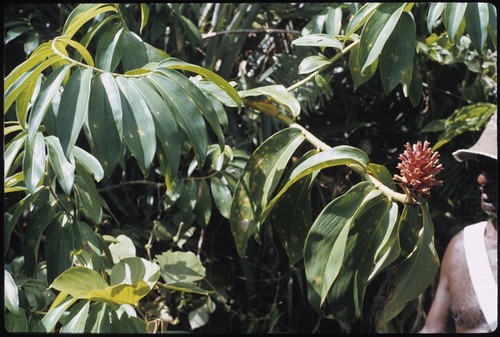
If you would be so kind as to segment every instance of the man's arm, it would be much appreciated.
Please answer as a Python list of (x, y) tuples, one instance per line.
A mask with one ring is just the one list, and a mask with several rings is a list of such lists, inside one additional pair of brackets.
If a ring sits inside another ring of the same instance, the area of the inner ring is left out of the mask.
[(420, 331), (422, 333), (434, 333), (455, 332), (455, 328), (450, 309), (451, 301), (448, 285), (448, 278), (452, 270), (452, 263), (455, 258), (457, 242), (461, 233), (455, 236), (450, 242), (446, 250), (442, 261), (438, 285), (434, 299), (430, 309), (424, 326)]

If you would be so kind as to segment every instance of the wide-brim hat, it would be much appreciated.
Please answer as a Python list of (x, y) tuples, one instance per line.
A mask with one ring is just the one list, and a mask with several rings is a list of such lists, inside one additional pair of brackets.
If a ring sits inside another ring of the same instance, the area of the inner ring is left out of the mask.
[(488, 123), (484, 130), (479, 139), (473, 146), (468, 149), (461, 149), (456, 151), (452, 153), (455, 159), (460, 162), (472, 159), (476, 159), (478, 155), (479, 156), (485, 156), (497, 160), (497, 112), (495, 112)]

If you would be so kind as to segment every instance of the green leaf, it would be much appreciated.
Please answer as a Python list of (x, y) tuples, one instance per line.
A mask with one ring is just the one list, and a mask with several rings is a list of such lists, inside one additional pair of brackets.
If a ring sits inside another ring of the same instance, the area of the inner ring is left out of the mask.
[(74, 239), (74, 235), (71, 224), (65, 219), (63, 215), (59, 214), (54, 219), (47, 228), (46, 235), (46, 239), (50, 244), (45, 246), (45, 255), (47, 263), (47, 282), (50, 284), (57, 276), (71, 267), (72, 263), (71, 253), (75, 250)]
[(331, 64), (330, 61), (325, 56), (321, 55), (313, 55), (307, 57), (301, 61), (299, 65), (298, 72), (300, 74), (305, 74), (313, 72), (323, 67), (325, 67)]
[(207, 150), (208, 136), (206, 126), (202, 116), (198, 109), (187, 96), (184, 90), (173, 81), (166, 77), (155, 73), (149, 75), (148, 78), (154, 85), (173, 114), (178, 124), (186, 134), (194, 151), (199, 167), (202, 166), (205, 160)]
[(23, 246), (25, 267), (27, 275), (34, 275), (36, 267), (38, 254), (39, 254), (39, 245), (45, 230), (45, 229), (53, 219), (56, 211), (55, 206), (49, 203), (46, 203), (32, 213), (32, 218), (26, 231), (24, 237)]
[(169, 58), (159, 63), (159, 66), (163, 66), (174, 69), (186, 70), (200, 75), (219, 87), (231, 98), (232, 98), (239, 108), (240, 108), (242, 104), (241, 99), (236, 90), (223, 78), (217, 74), (209, 70), (202, 67), (184, 62), (175, 58)]
[(105, 12), (112, 11), (117, 12), (117, 8), (111, 5), (101, 4), (81, 4), (72, 11), (66, 20), (63, 28), (62, 35), (71, 38), (84, 24), (93, 19), (100, 14)]
[(472, 44), (479, 54), (482, 54), (483, 47), (486, 41), (488, 32), (487, 31), (489, 22), (488, 3), (468, 3), (465, 13), (466, 29), (470, 36)]
[(199, 281), (205, 278), (205, 269), (200, 261), (193, 252), (189, 251), (188, 252), (176, 251), (177, 252), (167, 251), (155, 257), (156, 262), (159, 264), (161, 276), (167, 284), (173, 284)]
[(329, 293), (332, 286), (342, 269), (349, 230), (359, 215), (368, 204), (380, 199), (381, 192), (375, 189), (374, 185), (365, 181), (357, 184), (343, 195), (335, 199), (324, 208), (313, 224), (306, 238), (304, 249), (304, 259), (305, 271), (308, 284), (308, 297), (310, 303), (316, 311), (320, 312), (321, 308)]
[(443, 22), (446, 28), (449, 39), (451, 41), (454, 43), (458, 43), (463, 32), (461, 28), (463, 24), (464, 16), (468, 3), (460, 3), (456, 2), (454, 3), (446, 3), (443, 15)]
[(5, 306), (9, 312), (14, 313), (12, 314), (19, 315), (19, 294), (17, 286), (11, 274), (4, 268), (4, 300)]
[(37, 132), (35, 137), (33, 141), (27, 140), (25, 144), (25, 148), (23, 162), (23, 168), (24, 180), (29, 192), (33, 193), (37, 187), (44, 175), (46, 162), (45, 143), (43, 135), (41, 132)]
[(146, 25), (148, 21), (149, 17), (149, 8), (148, 4), (144, 4), (142, 3), (140, 4), (141, 10), (141, 24), (140, 28), (139, 33), (142, 34), (142, 31)]
[(91, 139), (90, 143), (95, 156), (102, 166), (105, 173), (109, 177), (116, 166), (122, 154), (122, 139), (120, 135), (122, 133), (122, 112), (120, 96), (116, 83), (110, 74), (104, 73), (96, 76), (92, 83), (88, 115), (88, 133)]
[(40, 126), (43, 119), (55, 95), (59, 95), (60, 86), (67, 75), (71, 67), (70, 65), (65, 65), (60, 67), (50, 74), (47, 79), (42, 85), (41, 89), (34, 103), (31, 114), (29, 118), (28, 129), (28, 134), (30, 139), (33, 139)]
[(392, 174), (390, 172), (385, 166), (373, 163), (369, 163), (367, 166), (366, 171), (373, 176), (378, 180), (388, 187), (395, 191), (397, 190), (395, 182), (394, 182)]
[(150, 109), (137, 89), (129, 79), (122, 77), (117, 77), (116, 81), (122, 93), (122, 100), (123, 122), (125, 142), (133, 155), (136, 159), (145, 177), (146, 176), (154, 158), (156, 151), (156, 147), (155, 128), (153, 118)]
[(139, 257), (131, 257), (123, 259), (112, 267), (110, 277), (110, 285), (117, 285), (122, 284), (135, 285), (140, 281), (144, 281), (148, 285), (150, 289), (153, 289), (160, 276), (160, 269), (157, 264)]
[(360, 62), (359, 55), (359, 45), (356, 45), (351, 51), (348, 58), (348, 63), (355, 90), (357, 89), (364, 83), (371, 79), (376, 72), (378, 65), (378, 58), (367, 68), (362, 72), (362, 66)]
[(368, 286), (369, 278), (374, 268), (377, 258), (378, 253), (384, 246), (393, 231), (397, 218), (398, 208), (396, 203), (392, 203), (388, 198), (379, 199), (371, 205), (365, 205), (363, 211), (350, 228), (342, 262), (342, 267), (338, 276), (333, 283), (327, 297), (330, 311), (334, 317), (342, 321), (353, 321), (359, 318), (361, 314), (366, 288)]
[(380, 3), (366, 3), (352, 16), (346, 29), (345, 37), (348, 37), (358, 30), (371, 16), (376, 9), (382, 4)]
[(257, 233), (260, 222), (261, 213), (266, 205), (269, 198), (278, 184), (284, 169), (293, 153), (305, 139), (301, 131), (295, 128), (287, 128), (276, 133), (270, 137), (255, 150), (247, 164), (235, 190), (231, 206), (230, 216), (231, 230), (240, 256), (245, 256), (248, 238)]
[(58, 183), (59, 183), (66, 195), (70, 195), (74, 180), (75, 165), (67, 160), (64, 153), (61, 145), (58, 138), (54, 136), (48, 136), (44, 138), (48, 148), (49, 160), (54, 171), (56, 175)]
[[(411, 104), (415, 107), (417, 107), (421, 99), (423, 90), (422, 74), (419, 67), (418, 62), (417, 54), (414, 54), (411, 70), (403, 75), (403, 80), (402, 82), (404, 95), (410, 99)], [(411, 77), (409, 76), (411, 73)], [(410, 80), (407, 79), (410, 78)]]
[(430, 4), (429, 9), (427, 16), (427, 28), (430, 34), (431, 33), (432, 33), (433, 28), (436, 24), (436, 22), (442, 14), (446, 5), (446, 3), (442, 2), (435, 2)]
[(57, 132), (63, 151), (67, 157), (71, 154), (83, 124), (87, 117), (89, 102), (91, 81), (93, 72), (91, 68), (77, 69), (70, 77), (63, 92), (57, 115)]
[(364, 72), (379, 56), (387, 40), (394, 31), (394, 29), (403, 11), (405, 4), (397, 3), (382, 3), (370, 17), (364, 27), (360, 38), (358, 59), (361, 66), (361, 72)]
[(117, 264), (123, 259), (127, 258), (136, 257), (136, 250), (135, 246), (133, 242), (129, 237), (124, 234), (121, 234), (116, 237), (117, 242), (109, 243), (109, 250), (115, 264)]
[(140, 279), (135, 285), (124, 284), (120, 284), (113, 286), (108, 286), (106, 282), (98, 272), (81, 266), (76, 266), (66, 270), (58, 276), (50, 286), (50, 287), (66, 293), (77, 299), (84, 299), (100, 301), (113, 304), (135, 304), (150, 291), (149, 285)]
[(380, 56), (380, 75), (383, 87), (386, 94), (391, 92), (403, 79), (403, 74), (411, 68), (415, 52), (416, 42), (416, 28), (414, 19), (410, 14), (403, 12), (392, 33), (388, 39), (384, 47)]
[(259, 96), (263, 95), (267, 97), (271, 102), (275, 102), (282, 105), (291, 113), (292, 117), (297, 117), (300, 113), (300, 104), (293, 94), (287, 91), (283, 85), (270, 85), (268, 86), (264, 86), (242, 91), (239, 91), (239, 95), (243, 98), (255, 96)]
[(463, 107), (454, 111), (451, 116), (448, 117), (445, 123), (445, 131), (439, 135), (437, 143), (433, 146), (433, 150), (436, 150), (456, 137), (464, 132), (471, 131), (480, 131), (484, 127), (495, 112), (497, 108), (496, 105), (488, 103), (478, 103)]
[(132, 31), (124, 30), (120, 37), (122, 38), (120, 40), (122, 48), (122, 54), (127, 56), (121, 58), (122, 64), (124, 71), (134, 70), (140, 68), (149, 63), (149, 59), (146, 47), (144, 43), (140, 37)]
[(12, 104), (19, 96), (23, 94), (27, 87), (29, 87), (36, 83), (42, 71), (46, 70), (48, 68), (62, 59), (57, 55), (51, 56), (49, 58), (40, 60), (42, 63), (37, 64), (32, 68), (27, 70), (25, 73), (21, 74), (16, 78), (12, 80), (14, 82), (8, 86), (6, 84), (4, 91), (4, 113), (8, 111), (8, 110)]
[(106, 30), (103, 35), (99, 39), (97, 44), (96, 53), (96, 67), (105, 71), (114, 72), (122, 57), (122, 41), (121, 37), (123, 33), (124, 28), (119, 25), (115, 25)]
[(196, 216), (196, 220), (201, 227), (204, 228), (209, 224), (211, 216), (212, 204), (212, 198), (210, 192), (208, 183), (204, 180), (200, 180), (198, 185), (198, 189), (196, 203), (194, 210)]
[(434, 247), (434, 227), (431, 216), (428, 210), (428, 206), (425, 201), (421, 206), (423, 224), (423, 228), (420, 230), (416, 248), (407, 259), (403, 261), (399, 267), (394, 280), (395, 287), (391, 296), (387, 304), (385, 305), (381, 320), (385, 323), (397, 316), (408, 302), (418, 297), (434, 280), (439, 267), (439, 259)]
[(85, 326), (87, 321), (90, 304), (90, 301), (80, 301), (73, 306), (70, 311), (68, 316), (65, 320), (59, 332), (62, 333), (81, 333), (85, 332)]
[(332, 36), (327, 34), (311, 34), (296, 39), (292, 41), (292, 45), (301, 46), (329, 47), (339, 49), (343, 48), (342, 44), (339, 40)]
[[(63, 300), (59, 302), (55, 301), (52, 305), (48, 312), (42, 319), (42, 324), (45, 330), (44, 332), (54, 332), (54, 329), (57, 323), (58, 324), (60, 319), (69, 307), (77, 301), (77, 300), (67, 296), (64, 292), (59, 294), (65, 297)], [(57, 305), (53, 305), (57, 303)]]
[(423, 127), (421, 131), (422, 133), (429, 132), (441, 132), (445, 130), (445, 127), (446, 119), (436, 119), (429, 122)]
[(288, 181), (267, 205), (267, 206), (262, 213), (261, 219), (265, 218), (271, 209), (287, 189), (300, 179), (316, 171), (330, 167), (342, 165), (354, 165), (359, 167), (364, 171), (369, 162), (368, 156), (361, 150), (357, 148), (345, 145), (341, 145), (318, 153), (305, 160), (292, 169)]
[(19, 152), (25, 144), (27, 138), (27, 134), (24, 132), (17, 135), (5, 145), (4, 158), (4, 180), (8, 176), (10, 172), (9, 172)]
[(75, 145), (73, 152), (73, 154), (76, 160), (83, 165), (86, 170), (93, 175), (96, 181), (100, 181), (104, 176), (104, 171), (99, 161), (92, 155), (86, 151)]
[(168, 190), (172, 187), (173, 181), (177, 175), (180, 163), (182, 139), (175, 119), (173, 113), (149, 80), (145, 78), (139, 79), (130, 79), (139, 91), (150, 108), (153, 119), (155, 124), (156, 136), (161, 145), (158, 156), (164, 156), (165, 168), (164, 175)]
[[(302, 259), (302, 255), (305, 239), (312, 224), (311, 203), (310, 194), (317, 171), (299, 180), (284, 193), (277, 201), (271, 212), (271, 220), (280, 238), (289, 259), (289, 264), (293, 265)], [(318, 151), (313, 149), (300, 159), (299, 163)]]
[(224, 184), (222, 180), (218, 176), (214, 176), (210, 178), (210, 186), (214, 201), (216, 206), (220, 213), (224, 218), (229, 219), (230, 217), (231, 200), (232, 196), (230, 191), (226, 184)]
[(216, 112), (213, 106), (203, 92), (184, 76), (175, 71), (168, 69), (161, 69), (160, 72), (183, 89), (186, 94), (184, 104), (187, 105), (192, 103), (193, 107), (201, 113), (211, 126), (218, 140), (221, 150), (224, 148), (224, 135)]

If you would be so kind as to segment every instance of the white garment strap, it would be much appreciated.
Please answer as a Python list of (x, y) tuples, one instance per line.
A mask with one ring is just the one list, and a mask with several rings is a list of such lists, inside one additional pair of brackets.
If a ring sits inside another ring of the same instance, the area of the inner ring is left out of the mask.
[(491, 269), (487, 253), (484, 236), (486, 221), (464, 227), (464, 239), (465, 253), (470, 276), (478, 301), (488, 324), (492, 332), (497, 328), (497, 285)]

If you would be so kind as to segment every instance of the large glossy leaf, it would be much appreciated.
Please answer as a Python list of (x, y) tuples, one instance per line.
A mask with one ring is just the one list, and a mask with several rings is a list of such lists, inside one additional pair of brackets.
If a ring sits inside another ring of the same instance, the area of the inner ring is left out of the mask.
[(199, 281), (205, 277), (205, 268), (197, 256), (191, 251), (185, 252), (178, 251), (174, 252), (168, 251), (158, 255), (157, 255), (155, 259), (159, 265), (161, 276), (167, 284), (173, 284)]
[[(51, 48), (51, 43), (44, 43), (39, 46), (31, 55), (28, 59), (16, 67), (5, 77), (4, 82), (4, 96), (7, 90), (13, 90), (8, 88), (16, 82), (21, 83), (24, 81), (19, 79), (28, 72), (33, 69), (40, 64), (49, 57), (54, 54)], [(4, 113), (8, 110), (4, 109)]]
[(398, 315), (404, 308), (406, 303), (418, 297), (434, 280), (439, 267), (439, 259), (435, 250), (434, 243), (434, 226), (432, 222), (432, 218), (429, 212), (427, 203), (424, 200), (421, 206), (423, 226), (418, 234), (418, 240), (415, 249), (406, 260), (403, 261), (398, 268), (394, 282), (394, 288), (389, 300), (386, 304), (382, 316), (382, 322), (387, 322)]
[(145, 176), (150, 167), (156, 152), (156, 143), (154, 122), (149, 107), (134, 85), (126, 78), (122, 77), (118, 77), (116, 81), (122, 93), (122, 105), (123, 117), (124, 137), (129, 149), (137, 161)]
[(152, 290), (160, 276), (160, 268), (157, 264), (139, 257), (131, 257), (123, 259), (112, 267), (110, 278), (110, 285), (126, 284), (131, 285), (137, 284), (140, 281), (144, 281)]
[(285, 167), (291, 156), (297, 148), (305, 139), (301, 131), (295, 128), (288, 128), (280, 131), (270, 137), (255, 150), (247, 164), (235, 190), (230, 212), (231, 230), (240, 256), (245, 256), (246, 252), (247, 242), (250, 237), (258, 232), (261, 213), (278, 183)]
[(5, 149), (4, 154), (4, 180), (9, 174), (12, 166), (16, 158), (21, 150), (25, 144), (27, 137), (26, 133), (24, 132), (17, 135), (4, 146)]
[(12, 104), (24, 91), (28, 87), (36, 82), (42, 71), (44, 71), (55, 63), (60, 61), (61, 57), (57, 55), (51, 55), (46, 59), (40, 60), (40, 63), (36, 64), (33, 68), (29, 69), (24, 73), (19, 75), (19, 77), (15, 78), (12, 77), (13, 83), (9, 86), (5, 86), (4, 93), (4, 113), (8, 111), (8, 110)]
[(313, 55), (307, 57), (303, 59), (299, 65), (298, 73), (301, 74), (305, 74), (313, 72), (323, 67), (330, 65), (330, 60), (328, 60), (325, 56), (321, 55)]
[(241, 107), (242, 102), (240, 97), (235, 89), (223, 78), (217, 74), (209, 70), (199, 66), (187, 63), (178, 59), (174, 58), (169, 58), (159, 63), (159, 66), (163, 66), (174, 69), (185, 70), (198, 74), (202, 76), (211, 82), (219, 87), (224, 90), (227, 95), (234, 100), (238, 107)]
[(45, 256), (47, 263), (47, 281), (49, 284), (60, 274), (72, 266), (71, 252), (75, 250), (74, 235), (71, 223), (67, 221), (63, 215), (59, 214), (52, 221), (47, 228), (46, 239), (50, 244), (45, 245)]
[(67, 293), (73, 297), (79, 299), (86, 299), (100, 301), (115, 304), (134, 304), (146, 295), (150, 290), (149, 285), (141, 279), (133, 285), (127, 284), (121, 284), (109, 286), (99, 273), (86, 267), (76, 266), (68, 269), (63, 272), (51, 283), (50, 287)]
[(461, 36), (462, 36), (463, 30), (461, 26), (465, 24), (463, 22), (466, 9), (468, 5), (467, 3), (451, 2), (446, 4), (443, 15), (443, 22), (446, 28), (449, 39), (454, 43), (458, 43)]
[(365, 291), (369, 281), (369, 277), (372, 272), (377, 259), (378, 252), (385, 244), (393, 232), (394, 226), (396, 224), (398, 209), (397, 204), (393, 203), (388, 199), (384, 198), (374, 203), (370, 206), (365, 206), (362, 214), (358, 217), (350, 228), (346, 244), (342, 266), (338, 276), (333, 283), (332, 287), (327, 297), (330, 311), (336, 318), (342, 321), (353, 321), (360, 317), (364, 298)]
[(65, 320), (59, 332), (64, 333), (81, 333), (85, 332), (85, 328), (88, 316), (90, 305), (90, 301), (80, 301), (73, 306), (70, 311), (68, 316)]
[(68, 158), (71, 153), (82, 128), (83, 124), (87, 117), (89, 102), (91, 82), (93, 70), (90, 68), (76, 70), (70, 77), (63, 92), (57, 115), (57, 132), (63, 151)]
[(364, 72), (379, 56), (387, 40), (394, 31), (394, 29), (403, 11), (405, 4), (399, 3), (382, 3), (369, 18), (364, 27), (360, 39), (358, 59), (361, 66), (361, 72)]
[(101, 38), (98, 41), (96, 52), (96, 66), (100, 69), (107, 71), (113, 72), (116, 68), (122, 57), (122, 41), (121, 36), (123, 32), (124, 28), (119, 25), (115, 25), (105, 31)]
[[(73, 40), (69, 38), (62, 36), (64, 37), (58, 37), (57, 39), (57, 43), (54, 43), (55, 46), (60, 47), (64, 46), (64, 50), (66, 50), (67, 45), (68, 45), (74, 48), (80, 55), (84, 60), (89, 67), (94, 67), (94, 61), (91, 55), (87, 49), (82, 45), (76, 41)], [(57, 51), (61, 52), (61, 49)]]
[(370, 17), (373, 13), (382, 3), (366, 3), (356, 12), (354, 16), (352, 16), (346, 29), (345, 37), (349, 37), (353, 33), (357, 31)]
[(477, 51), (481, 54), (484, 45), (488, 34), (487, 30), (489, 22), (489, 16), (488, 3), (479, 2), (477, 3), (468, 3), (465, 13), (466, 29), (470, 36), (472, 44)]
[(432, 33), (434, 25), (436, 25), (436, 22), (442, 14), (447, 3), (443, 2), (434, 2), (430, 4), (427, 16), (427, 28), (430, 34), (431, 33)]
[(198, 189), (197, 193), (196, 204), (194, 208), (194, 213), (196, 216), (196, 220), (199, 225), (204, 228), (209, 224), (211, 216), (212, 208), (212, 197), (210, 192), (210, 188), (208, 184), (205, 180), (200, 180), (198, 183)]
[(268, 204), (261, 215), (261, 219), (265, 218), (274, 205), (288, 189), (296, 182), (302, 178), (313, 173), (313, 172), (330, 167), (342, 165), (355, 165), (364, 171), (369, 162), (368, 156), (361, 150), (357, 148), (345, 145), (341, 145), (318, 153), (308, 158), (292, 169), (287, 182)]
[(242, 91), (239, 91), (239, 95), (243, 98), (255, 96), (259, 96), (263, 95), (268, 97), (268, 101), (265, 103), (275, 102), (279, 104), (284, 106), (290, 113), (293, 118), (297, 117), (300, 113), (300, 105), (298, 101), (293, 94), (287, 91), (283, 85), (269, 85)]
[(101, 164), (105, 173), (109, 177), (116, 166), (122, 153), (122, 139), (120, 135), (122, 128), (122, 112), (120, 95), (115, 81), (109, 74), (106, 73), (95, 76), (92, 83), (87, 125), (88, 125), (88, 133), (91, 138), (89, 142), (92, 147), (93, 153)]
[(76, 9), (72, 11), (66, 20), (63, 28), (62, 35), (71, 38), (84, 24), (93, 19), (100, 14), (105, 12), (112, 11), (116, 12), (117, 10), (114, 6), (103, 4), (80, 4)]
[[(299, 261), (302, 257), (303, 249), (306, 236), (312, 224), (311, 203), (311, 197), (310, 193), (313, 183), (318, 171), (306, 176), (298, 181), (285, 192), (277, 201), (271, 213), (270, 218), (280, 238), (289, 259), (289, 264), (293, 265)], [(300, 159), (302, 161), (314, 154), (318, 150), (312, 150)]]
[(451, 116), (448, 117), (445, 123), (445, 131), (440, 134), (438, 140), (432, 148), (436, 150), (453, 139), (455, 137), (467, 131), (477, 131), (482, 130), (483, 126), (487, 123), (496, 110), (498, 106), (488, 103), (479, 103), (475, 104), (469, 105), (454, 111)]
[(8, 311), (14, 313), (12, 314), (19, 315), (19, 292), (16, 284), (11, 274), (4, 268), (4, 301), (5, 307)]
[(99, 161), (91, 154), (77, 146), (75, 146), (73, 152), (74, 158), (85, 168), (87, 172), (91, 173), (96, 181), (100, 181), (104, 176), (104, 171)]
[(42, 238), (42, 234), (44, 234), (44, 230), (53, 219), (56, 210), (54, 206), (49, 203), (46, 203), (32, 213), (32, 218), (26, 231), (24, 237), (23, 246), (25, 267), (27, 275), (34, 275), (35, 270), (39, 253), (39, 245)]
[(343, 266), (349, 230), (366, 205), (380, 199), (381, 193), (370, 183), (365, 181), (357, 184), (343, 195), (335, 199), (324, 208), (313, 224), (306, 238), (304, 249), (304, 259), (305, 271), (308, 284), (308, 296), (309, 302), (315, 310), (319, 312)]
[(224, 218), (229, 219), (230, 217), (231, 197), (232, 199), (231, 193), (228, 186), (223, 183), (222, 179), (216, 176), (210, 177), (210, 184), (211, 192), (213, 196), (215, 205), (221, 214)]
[(205, 123), (201, 114), (197, 108), (187, 96), (186, 92), (172, 80), (159, 74), (152, 74), (147, 77), (160, 93), (163, 99), (169, 108), (181, 129), (184, 130), (194, 151), (199, 167), (203, 165), (206, 156), (208, 139), (208, 135)]
[(218, 140), (218, 142), (222, 150), (224, 146), (224, 135), (218, 117), (217, 112), (215, 111), (213, 106), (203, 92), (185, 77), (176, 71), (168, 69), (161, 69), (160, 72), (165, 76), (182, 88), (182, 90), (186, 93), (185, 97), (186, 101), (183, 103), (186, 105), (192, 105), (193, 109), (197, 109), (204, 117), (212, 128)]
[(75, 166), (74, 164), (67, 160), (60, 143), (58, 138), (54, 136), (48, 136), (44, 138), (48, 148), (49, 160), (54, 171), (56, 175), (58, 183), (59, 183), (63, 190), (67, 195), (70, 195), (74, 180)]
[(27, 140), (25, 144), (25, 148), (23, 162), (23, 168), (24, 180), (29, 192), (33, 193), (40, 182), (44, 175), (46, 162), (46, 154), (45, 143), (43, 135), (41, 132), (37, 132), (33, 141)]
[(415, 52), (416, 42), (416, 26), (413, 17), (404, 11), (401, 16), (395, 27), (393, 32), (388, 39), (384, 47), (380, 56), (380, 75), (385, 94), (390, 92), (402, 81), (404, 73), (412, 69), (412, 64)]
[(140, 68), (149, 63), (149, 59), (146, 47), (143, 41), (138, 35), (131, 31), (126, 30), (121, 34), (120, 39), (122, 47), (122, 54), (127, 56), (122, 58), (122, 64), (124, 71), (134, 70)]
[[(42, 324), (45, 331), (40, 332), (54, 332), (55, 327), (59, 322), (60, 318), (65, 314), (67, 309), (78, 300), (70, 297), (65, 293), (61, 292), (53, 303), (47, 314), (42, 318)], [(59, 297), (62, 299), (58, 301)]]
[(149, 80), (145, 78), (129, 79), (137, 88), (150, 108), (152, 116), (154, 121), (157, 138), (161, 145), (159, 156), (165, 156), (165, 169), (164, 174), (167, 188), (170, 189), (178, 171), (180, 163), (182, 139), (175, 119), (173, 113)]
[(301, 46), (329, 47), (337, 49), (342, 49), (342, 43), (337, 39), (331, 35), (325, 34), (310, 34), (299, 38), (292, 41), (292, 45)]
[(362, 71), (362, 65), (359, 58), (359, 45), (353, 47), (350, 52), (348, 58), (348, 63), (350, 72), (353, 82), (355, 90), (361, 86), (362, 84), (366, 82), (373, 77), (376, 72), (379, 63), (378, 58), (367, 68)]
[(34, 103), (31, 114), (29, 118), (28, 129), (28, 134), (30, 139), (33, 139), (40, 126), (41, 123), (55, 95), (58, 95), (61, 84), (68, 73), (70, 69), (71, 65), (66, 65), (61, 67), (60, 67), (50, 74), (47, 79), (42, 85), (41, 89)]
[(413, 62), (411, 65), (410, 70), (403, 74), (403, 79), (401, 83), (403, 84), (403, 92), (406, 97), (408, 97), (412, 105), (415, 107), (418, 105), (422, 96), (423, 88), (422, 74), (419, 67), (417, 54), (415, 53), (413, 57)]

